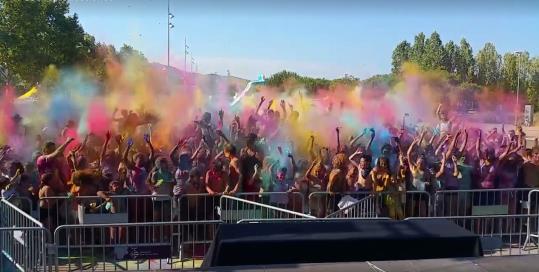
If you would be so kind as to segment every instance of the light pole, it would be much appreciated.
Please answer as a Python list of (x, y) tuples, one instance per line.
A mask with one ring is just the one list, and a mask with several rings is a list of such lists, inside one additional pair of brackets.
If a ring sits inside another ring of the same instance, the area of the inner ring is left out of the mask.
[(189, 46), (187, 44), (186, 38), (185, 36), (184, 45), (184, 71), (187, 72), (187, 55), (190, 53), (188, 52)]
[(168, 74), (170, 66), (170, 30), (175, 27), (174, 26), (170, 20), (175, 17), (174, 16), (170, 11), (170, 0), (168, 0), (167, 11), (167, 77), (168, 75)]
[(520, 62), (522, 51), (515, 51), (517, 52), (513, 52), (517, 55), (517, 83), (516, 100), (515, 119), (515, 126), (518, 125), (518, 116), (520, 111), (519, 98), (519, 90), (520, 72)]

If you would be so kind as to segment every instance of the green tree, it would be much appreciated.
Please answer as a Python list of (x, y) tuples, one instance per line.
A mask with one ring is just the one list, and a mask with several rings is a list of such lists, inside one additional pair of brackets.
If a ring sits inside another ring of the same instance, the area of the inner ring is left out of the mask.
[(438, 33), (437, 32), (433, 32), (430, 37), (426, 40), (425, 44), (425, 48), (422, 60), (423, 60), (422, 65), (424, 69), (431, 70), (436, 70), (444, 68), (444, 48), (442, 42)]
[(120, 60), (125, 61), (129, 59), (135, 59), (139, 61), (146, 62), (147, 62), (147, 60), (145, 56), (139, 51), (135, 49), (131, 46), (126, 44), (122, 44), (124, 45), (121, 47), (118, 55), (119, 55)]
[(497, 52), (495, 46), (491, 43), (486, 43), (484, 47), (478, 52), (477, 58), (477, 83), (486, 86), (493, 86), (499, 83), (500, 76), (501, 60), (501, 56)]
[(49, 1), (0, 0), (0, 62), (14, 75), (21, 78), (26, 88), (33, 85), (41, 78), (44, 68), (51, 64), (59, 66), (70, 65), (87, 61), (94, 49), (93, 38), (85, 33), (79, 23), (77, 15), (67, 16), (70, 7), (67, 0)]
[(411, 49), (410, 60), (423, 67), (424, 61), (423, 62), (423, 57), (425, 50), (425, 37), (424, 33), (420, 32), (420, 33), (416, 35), (414, 39), (414, 43)]
[(410, 59), (411, 52), (411, 48), (410, 44), (406, 41), (403, 41), (397, 45), (392, 54), (392, 72), (397, 75), (400, 71), (401, 67), (402, 64)]
[(449, 72), (453, 74), (457, 74), (457, 65), (459, 57), (459, 48), (453, 41), (449, 41), (449, 42), (445, 44), (444, 53), (445, 51), (444, 58), (444, 69)]
[(458, 47), (458, 51), (456, 64), (457, 74), (460, 81), (465, 82), (471, 82), (474, 76), (474, 71), (475, 61), (473, 56), (473, 52), (472, 48), (464, 37), (460, 42), (460, 46)]
[(501, 69), (502, 85), (505, 89), (514, 93), (517, 87), (521, 90), (527, 90), (527, 80), (529, 60), (529, 52), (524, 52), (520, 54), (512, 53), (506, 53), (503, 58), (503, 64)]
[(527, 88), (526, 92), (529, 103), (534, 104), (535, 111), (539, 110), (539, 57), (535, 57), (529, 60), (529, 66), (527, 77)]

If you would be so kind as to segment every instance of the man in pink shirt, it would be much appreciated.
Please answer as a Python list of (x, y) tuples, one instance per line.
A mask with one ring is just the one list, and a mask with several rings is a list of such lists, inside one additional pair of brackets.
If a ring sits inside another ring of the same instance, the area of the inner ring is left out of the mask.
[(67, 182), (62, 174), (61, 156), (63, 156), (64, 151), (67, 146), (75, 139), (72, 138), (68, 138), (65, 143), (60, 146), (56, 149), (56, 144), (52, 142), (47, 142), (44, 147), (43, 151), (43, 155), (38, 157), (36, 163), (39, 174), (41, 176), (44, 174), (49, 173), (53, 174), (53, 179), (51, 182), (51, 188), (58, 193), (64, 193), (68, 192)]

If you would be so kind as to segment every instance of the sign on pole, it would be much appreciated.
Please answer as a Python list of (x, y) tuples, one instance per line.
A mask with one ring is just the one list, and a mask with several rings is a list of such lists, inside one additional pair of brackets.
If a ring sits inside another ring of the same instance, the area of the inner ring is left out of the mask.
[(524, 126), (528, 127), (533, 125), (533, 106), (528, 104), (526, 104), (524, 110)]

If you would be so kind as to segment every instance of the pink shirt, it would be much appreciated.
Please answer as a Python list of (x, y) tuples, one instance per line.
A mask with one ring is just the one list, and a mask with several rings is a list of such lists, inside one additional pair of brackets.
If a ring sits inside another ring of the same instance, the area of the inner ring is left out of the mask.
[(50, 185), (56, 193), (63, 193), (67, 192), (67, 188), (66, 188), (65, 184), (61, 178), (64, 175), (61, 175), (64, 169), (61, 166), (56, 158), (48, 158), (47, 155), (42, 155), (37, 158), (36, 163), (37, 168), (40, 176), (44, 174), (49, 173), (53, 174), (55, 177)]

